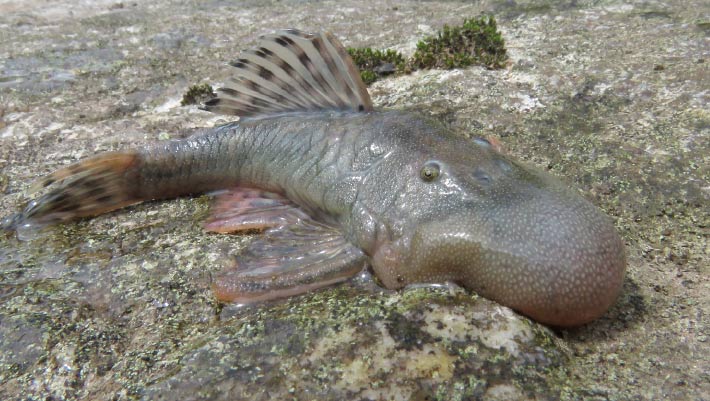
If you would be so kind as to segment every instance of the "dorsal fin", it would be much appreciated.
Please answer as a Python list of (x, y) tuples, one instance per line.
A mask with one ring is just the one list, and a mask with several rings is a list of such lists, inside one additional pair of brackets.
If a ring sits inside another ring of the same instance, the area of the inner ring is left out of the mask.
[(236, 68), (236, 73), (223, 88), (218, 89), (218, 97), (205, 102), (204, 109), (221, 114), (244, 116), (264, 115), (297, 111), (336, 110), (372, 111), (372, 103), (366, 88), (350, 56), (340, 42), (330, 33), (309, 34), (295, 29), (290, 29), (263, 37), (258, 46), (241, 54), (240, 58), (230, 64)]

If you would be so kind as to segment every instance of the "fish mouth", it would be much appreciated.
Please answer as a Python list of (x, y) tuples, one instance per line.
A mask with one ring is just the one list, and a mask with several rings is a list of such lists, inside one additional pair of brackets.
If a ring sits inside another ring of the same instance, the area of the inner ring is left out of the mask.
[(555, 193), (539, 193), (514, 204), (500, 204), (480, 210), (468, 210), (420, 225), (413, 234), (407, 258), (400, 271), (400, 283), (452, 281), (545, 324), (564, 327), (578, 326), (598, 318), (613, 304), (621, 290), (626, 263), (623, 242), (607, 217), (581, 197)]

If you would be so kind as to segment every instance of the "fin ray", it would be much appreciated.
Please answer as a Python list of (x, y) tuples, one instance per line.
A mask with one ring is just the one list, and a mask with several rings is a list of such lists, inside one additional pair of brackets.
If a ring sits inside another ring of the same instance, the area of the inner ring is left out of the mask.
[(215, 201), (212, 207), (210, 216), (204, 225), (204, 229), (209, 232), (222, 233), (232, 233), (250, 230), (261, 230), (296, 223), (301, 219), (309, 219), (307, 215), (295, 206), (287, 199), (277, 194), (260, 190), (240, 187), (217, 194)]
[(312, 219), (298, 207), (279, 195), (257, 190), (237, 188), (218, 195), (213, 208), (212, 216), (205, 226), (208, 231), (224, 233), (255, 229), (265, 229), (264, 233), (253, 240), (237, 259), (236, 267), (221, 274), (214, 283), (213, 289), (218, 300), (226, 302), (249, 303), (294, 295), (346, 280), (362, 270), (366, 258), (362, 251), (349, 243), (338, 229)]
[(38, 181), (29, 188), (32, 193), (49, 187), (48, 192), (29, 202), (23, 212), (4, 220), (3, 229), (11, 230), (26, 224), (43, 225), (96, 215), (144, 201), (132, 189), (132, 184), (135, 180), (135, 167), (141, 160), (136, 152), (113, 152), (99, 155), (60, 169)]
[(218, 113), (236, 115), (241, 117), (300, 111), (333, 110), (372, 111), (372, 102), (356, 67), (342, 44), (331, 33), (312, 34), (292, 29), (263, 37), (258, 46), (245, 52), (231, 65), (236, 69), (235, 76), (226, 83), (225, 87), (218, 90), (218, 97), (204, 103), (204, 109)]

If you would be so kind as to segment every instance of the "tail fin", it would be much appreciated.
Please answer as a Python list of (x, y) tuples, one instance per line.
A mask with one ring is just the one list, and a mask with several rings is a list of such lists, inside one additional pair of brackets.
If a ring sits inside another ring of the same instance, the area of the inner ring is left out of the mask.
[(50, 187), (49, 192), (34, 200), (30, 201), (23, 212), (6, 218), (0, 221), (0, 228), (7, 230), (14, 230), (25, 224), (43, 225), (66, 221), (88, 216), (93, 216), (143, 201), (138, 194), (137, 177), (137, 166), (140, 162), (140, 156), (134, 152), (117, 152), (115, 153), (105, 153), (77, 163), (56, 171), (33, 185), (29, 191), (33, 192)]

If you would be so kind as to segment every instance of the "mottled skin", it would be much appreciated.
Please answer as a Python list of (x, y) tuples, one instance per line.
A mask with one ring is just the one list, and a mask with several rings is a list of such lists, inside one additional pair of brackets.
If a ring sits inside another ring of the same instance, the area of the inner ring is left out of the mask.
[(625, 267), (624, 245), (607, 217), (589, 203), (548, 175), (524, 166), (493, 150), (487, 141), (458, 138), (436, 122), (411, 113), (397, 112), (352, 113), (348, 112), (311, 112), (252, 119), (219, 127), (181, 141), (162, 143), (140, 152), (133, 175), (141, 192), (134, 194), (137, 199), (164, 198), (239, 185), (282, 193), (315, 219), (339, 227), (348, 241), (365, 252), (376, 275), (387, 288), (396, 289), (414, 283), (454, 282), (544, 323), (560, 326), (580, 325), (601, 316), (614, 301), (620, 290)]

